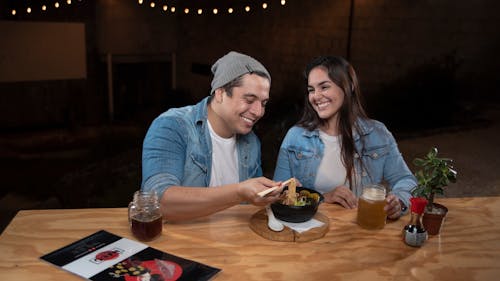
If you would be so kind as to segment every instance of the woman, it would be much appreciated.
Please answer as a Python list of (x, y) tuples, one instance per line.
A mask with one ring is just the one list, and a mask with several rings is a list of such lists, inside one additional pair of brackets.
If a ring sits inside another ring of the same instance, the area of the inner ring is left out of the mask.
[(297, 124), (289, 129), (281, 145), (274, 177), (278, 182), (294, 176), (303, 186), (312, 187), (323, 194), (327, 203), (337, 203), (347, 208), (357, 208), (357, 199), (361, 194), (363, 186), (372, 183), (387, 184), (390, 190), (385, 208), (388, 218), (397, 219), (404, 213), (409, 205), (410, 190), (417, 185), (414, 177), (401, 156), (393, 136), (382, 123), (368, 118), (361, 104), (359, 84), (354, 68), (343, 57), (333, 56), (321, 56), (309, 63), (304, 73), (307, 83), (307, 93), (303, 115)]

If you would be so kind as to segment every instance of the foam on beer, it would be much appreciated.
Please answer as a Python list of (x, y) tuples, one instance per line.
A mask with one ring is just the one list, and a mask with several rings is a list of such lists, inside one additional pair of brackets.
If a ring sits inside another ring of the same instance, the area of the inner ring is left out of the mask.
[(377, 201), (386, 199), (385, 198), (385, 190), (378, 188), (372, 187), (368, 187), (370, 188), (365, 188), (363, 191), (362, 197), (368, 200)]
[(378, 185), (368, 185), (363, 188), (363, 192), (361, 197), (359, 198), (358, 203), (357, 221), (359, 225), (363, 228), (368, 229), (382, 229), (386, 222), (386, 213), (384, 210), (384, 206), (386, 205), (385, 198), (385, 187)]

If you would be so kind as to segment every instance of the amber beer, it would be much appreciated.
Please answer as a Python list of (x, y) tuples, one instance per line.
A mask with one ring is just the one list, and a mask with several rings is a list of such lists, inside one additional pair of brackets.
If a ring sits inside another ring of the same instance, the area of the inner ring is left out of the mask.
[(147, 191), (141, 190), (134, 193), (133, 200), (129, 203), (128, 212), (129, 223), (132, 234), (138, 239), (142, 241), (150, 241), (161, 235), (163, 226), (162, 215), (158, 198), (154, 191)]
[(131, 218), (131, 230), (134, 236), (138, 239), (142, 241), (149, 241), (153, 240), (159, 236), (162, 232), (162, 219), (161, 215), (153, 216), (146, 215), (142, 214), (139, 214)]
[(386, 221), (386, 214), (384, 208), (386, 204), (385, 199), (386, 192), (384, 187), (380, 185), (371, 185), (363, 188), (363, 192), (358, 201), (358, 205), (357, 222), (362, 228), (369, 229), (380, 229), (384, 228)]

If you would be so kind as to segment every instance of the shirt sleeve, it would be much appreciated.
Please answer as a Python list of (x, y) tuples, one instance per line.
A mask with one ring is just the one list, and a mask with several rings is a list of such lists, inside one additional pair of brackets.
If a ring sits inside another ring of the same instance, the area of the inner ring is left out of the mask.
[(187, 134), (182, 132), (183, 127), (178, 120), (172, 117), (160, 117), (153, 121), (145, 137), (143, 145), (142, 162), (142, 182), (141, 187), (145, 190), (155, 190), (160, 197), (163, 193), (169, 186), (180, 185), (184, 170), (186, 150)]
[(290, 134), (288, 132), (281, 145), (278, 156), (274, 173), (273, 180), (278, 181), (283, 181), (288, 179), (292, 177), (292, 172), (290, 168), (291, 162), (290, 164), (289, 154), (287, 148), (287, 142)]
[(384, 167), (384, 178), (388, 181), (391, 188), (391, 193), (397, 196), (407, 208), (410, 205), (411, 190), (417, 185), (416, 179), (408, 167), (404, 159), (397, 146), (396, 142), (393, 137), (390, 146), (390, 151)]

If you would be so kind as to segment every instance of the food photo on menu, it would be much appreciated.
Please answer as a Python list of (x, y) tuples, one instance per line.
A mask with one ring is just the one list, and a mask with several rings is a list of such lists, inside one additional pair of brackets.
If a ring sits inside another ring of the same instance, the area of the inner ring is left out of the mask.
[(98, 281), (122, 280), (129, 281), (163, 281), (186, 280), (209, 280), (222, 270), (192, 260), (186, 259), (152, 248), (145, 244), (118, 236), (103, 230), (91, 235), (41, 257), (40, 258), (65, 270), (89, 280)]

